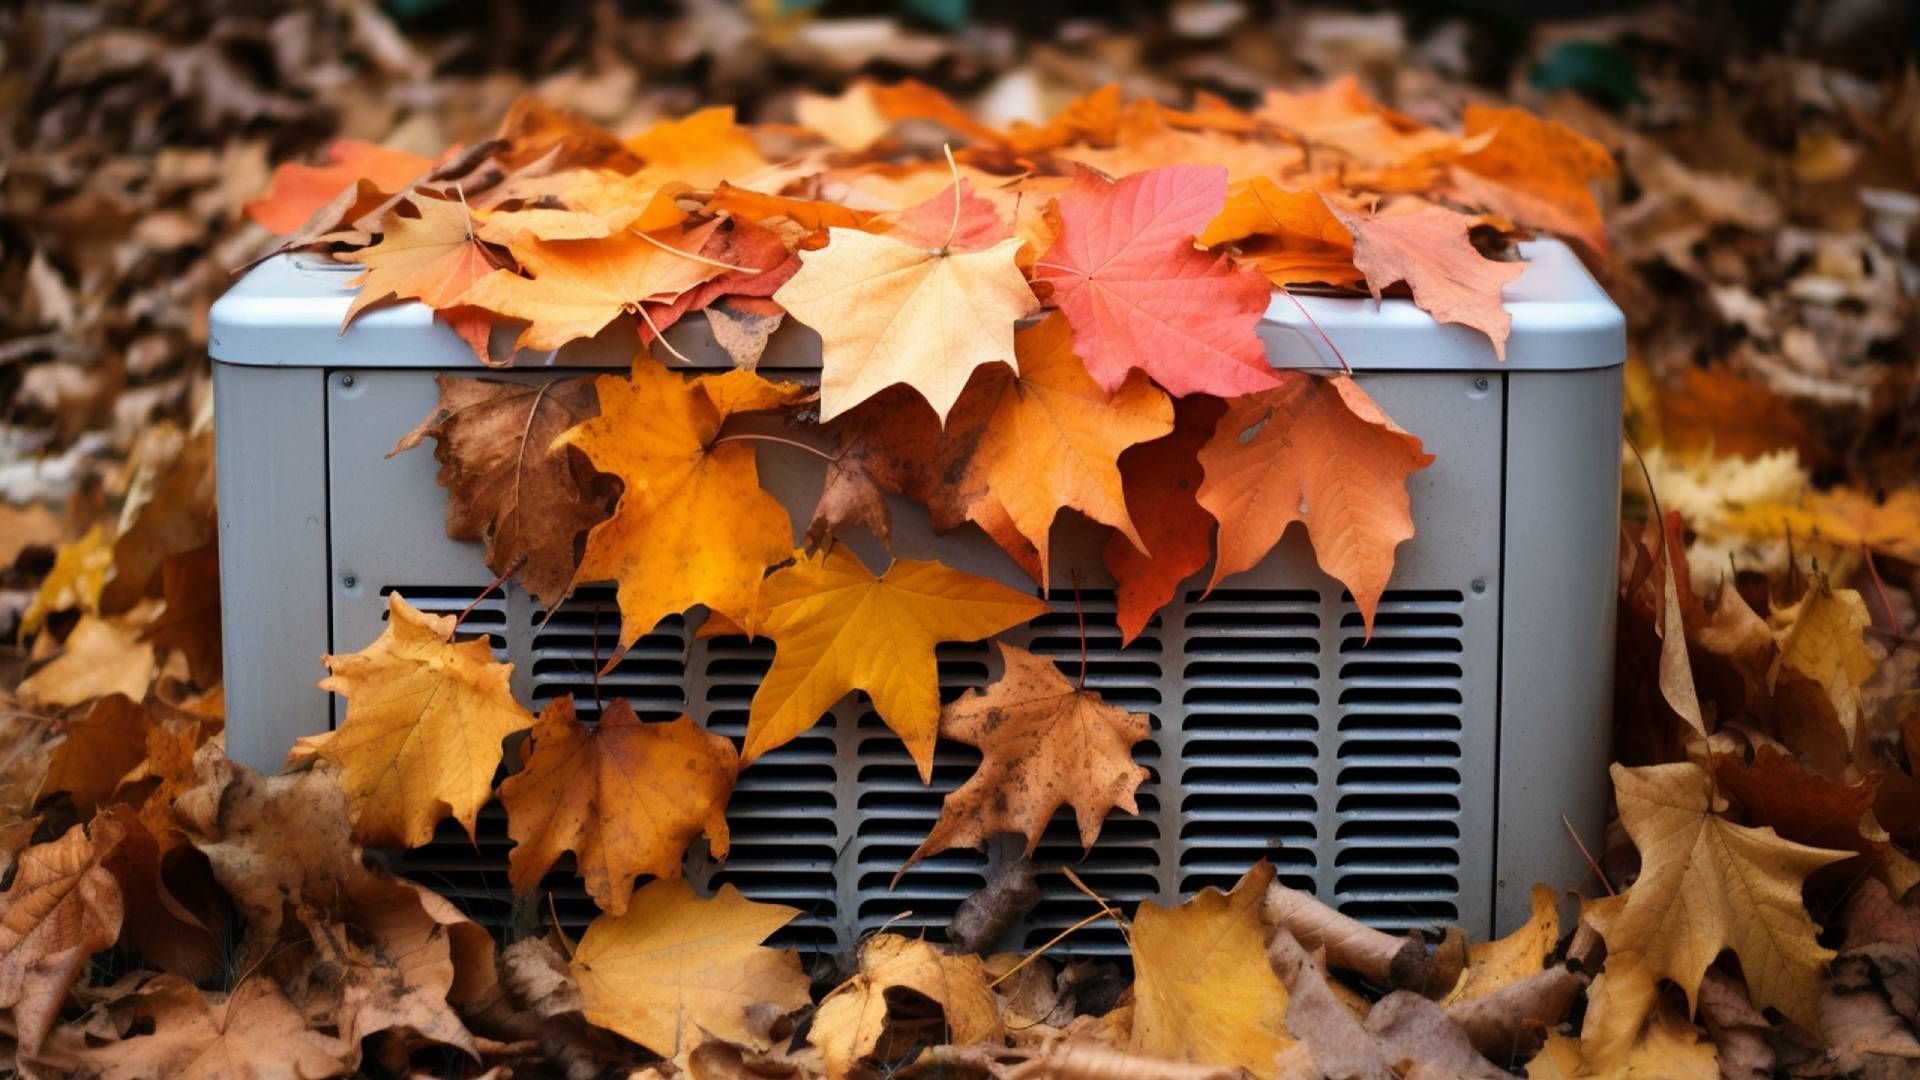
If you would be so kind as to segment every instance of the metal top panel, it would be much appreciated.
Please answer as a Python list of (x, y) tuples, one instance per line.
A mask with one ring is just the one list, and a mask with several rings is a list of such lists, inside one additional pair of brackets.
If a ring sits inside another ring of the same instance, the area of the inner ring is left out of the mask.
[[(1611, 367), (1625, 360), (1625, 317), (1567, 247), (1557, 240), (1521, 244), (1528, 270), (1503, 292), (1512, 323), (1505, 364), (1497, 360), (1488, 337), (1474, 329), (1439, 323), (1409, 300), (1275, 293), (1259, 332), (1276, 367), (1338, 368), (1333, 345), (1354, 370), (1569, 370)], [(209, 352), (214, 360), (228, 364), (293, 367), (477, 368), (481, 366), (466, 345), (425, 306), (412, 302), (367, 309), (342, 333), (341, 325), (354, 292), (348, 285), (358, 268), (302, 254), (272, 257), (245, 275), (211, 308)], [(621, 318), (595, 339), (573, 343), (556, 353), (529, 353), (516, 357), (515, 366), (626, 367), (634, 352), (634, 336), (628, 321)], [(790, 321), (771, 338), (762, 368), (817, 369), (820, 343), (813, 332)], [(698, 364), (724, 366), (728, 360), (711, 338), (706, 318), (686, 318), (666, 333), (671, 343)], [(504, 355), (511, 347), (517, 327), (496, 328), (494, 355)]]

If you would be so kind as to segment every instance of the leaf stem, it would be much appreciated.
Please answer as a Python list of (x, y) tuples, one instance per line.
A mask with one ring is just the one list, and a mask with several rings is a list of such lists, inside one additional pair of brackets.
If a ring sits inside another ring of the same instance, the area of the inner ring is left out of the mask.
[(1088, 666), (1088, 643), (1085, 618), (1077, 572), (1077, 568), (1069, 571), (1074, 595), (1075, 612), (1078, 625), (1080, 652), (1080, 665), (1078, 683), (1080, 689), (1085, 690)]
[(714, 440), (710, 447), (729, 442), (742, 441), (756, 441), (776, 444), (802, 450), (830, 463), (834, 462), (836, 458), (817, 448), (806, 443), (778, 436), (756, 433), (734, 433)]
[(628, 231), (662, 250), (696, 262), (739, 273), (757, 274), (766, 272), (763, 268), (736, 265), (713, 259), (677, 248), (635, 228), (629, 227)]
[(1301, 301), (1285, 286), (1281, 285), (1277, 288), (1290, 299), (1303, 316), (1327, 344), (1341, 364), (1347, 374), (1352, 375), (1352, 369), (1339, 348), (1324, 331)]
[(518, 559), (503, 573), (478, 594), (459, 614), (452, 630), (457, 632), (464, 619), (470, 615), (480, 603), (518, 573), (526, 563), (526, 556)]
[(956, 237), (961, 220), (963, 203), (962, 199), (961, 178), (957, 169), (957, 164), (952, 153), (950, 143), (943, 143), (943, 152), (953, 178), (954, 208), (949, 232), (939, 251), (943, 255), (949, 251)]

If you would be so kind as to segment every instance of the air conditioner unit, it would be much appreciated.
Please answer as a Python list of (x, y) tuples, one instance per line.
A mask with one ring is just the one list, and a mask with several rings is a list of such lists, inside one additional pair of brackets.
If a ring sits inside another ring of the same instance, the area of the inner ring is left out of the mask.
[[(1478, 331), (1437, 323), (1409, 301), (1276, 295), (1261, 330), (1273, 364), (1326, 370), (1348, 362), (1369, 393), (1437, 458), (1411, 480), (1416, 537), (1401, 547), (1371, 642), (1341, 587), (1318, 570), (1298, 529), (1262, 564), (1200, 599), (1204, 570), (1135, 643), (1121, 649), (1093, 528), (1056, 533), (1051, 612), (1008, 638), (1078, 668), (1085, 615), (1089, 686), (1155, 719), (1137, 817), (1116, 813), (1084, 857), (1067, 817), (1055, 822), (1036, 859), (1069, 866), (1112, 901), (1174, 900), (1205, 885), (1226, 885), (1264, 856), (1285, 880), (1386, 929), (1454, 923), (1483, 936), (1524, 920), (1534, 881), (1570, 888), (1588, 872), (1570, 828), (1594, 844), (1605, 817), (1615, 602), (1623, 317), (1564, 245), (1523, 244), (1529, 269), (1504, 291), (1513, 324), (1504, 364)], [(339, 722), (343, 705), (317, 689), (322, 653), (356, 651), (380, 634), (389, 591), (433, 612), (474, 608), (461, 629), (488, 634), (531, 708), (570, 692), (591, 712), (594, 672), (619, 628), (610, 589), (583, 588), (550, 618), (516, 586), (480, 597), (492, 577), (476, 546), (447, 539), (434, 458), (424, 450), (386, 459), (396, 440), (435, 408), (439, 374), (537, 380), (626, 367), (635, 349), (628, 327), (498, 372), (480, 370), (467, 346), (417, 304), (369, 311), (341, 334), (353, 268), (285, 255), (256, 267), (213, 307), (209, 332), (215, 375), (229, 753), (253, 766), (276, 768), (295, 738)], [(977, 758), (969, 746), (942, 742), (931, 787), (922, 787), (902, 746), (855, 694), (812, 730), (742, 772), (729, 811), (733, 851), (723, 866), (691, 853), (689, 878), (801, 908), (788, 940), (835, 949), (884, 924), (935, 931), (988, 876), (995, 853), (945, 852), (887, 886)], [(713, 730), (739, 738), (770, 643), (696, 635), (675, 617), (648, 634), (598, 685), (601, 698), (628, 697), (645, 716), (690, 713)], [(452, 822), (406, 866), (487, 922), (509, 914), (504, 816), (489, 807), (477, 849)], [(998, 547), (972, 528), (934, 537), (919, 507), (897, 504), (894, 549), (1035, 589)], [(804, 526), (822, 480), (817, 459), (762, 446), (761, 478)], [(1094, 909), (1056, 873), (1013, 944), (1032, 947)], [(775, 336), (761, 369), (798, 379), (817, 363), (818, 337), (791, 322)], [(941, 647), (941, 677), (948, 696), (989, 680), (994, 653), (984, 644)], [(569, 874), (552, 881), (560, 918), (577, 930), (595, 911)], [(695, 363), (727, 363), (693, 318), (668, 335)], [(1093, 927), (1072, 939), (1082, 949), (1118, 947), (1114, 932)]]

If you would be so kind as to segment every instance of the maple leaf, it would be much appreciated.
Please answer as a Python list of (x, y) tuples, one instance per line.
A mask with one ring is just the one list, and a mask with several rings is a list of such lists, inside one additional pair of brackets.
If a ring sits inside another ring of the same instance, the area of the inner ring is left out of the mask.
[(1364, 165), (1396, 169), (1419, 176), (1419, 166), (1455, 156), (1461, 142), (1454, 136), (1434, 130), (1406, 116), (1384, 107), (1371, 98), (1354, 75), (1347, 74), (1317, 88), (1297, 93), (1270, 89), (1256, 115), (1261, 120), (1290, 133), (1317, 147), (1337, 151)]
[(1271, 551), (1294, 521), (1304, 522), (1321, 569), (1347, 586), (1370, 634), (1377, 605), (1392, 572), (1394, 548), (1414, 534), (1407, 483), (1410, 475), (1434, 461), (1418, 440), (1393, 423), (1349, 375), (1322, 379), (1291, 372), (1279, 389), (1234, 400), (1199, 456), (1205, 475), (1196, 499), (1220, 524), (1217, 555), (1209, 590), (1228, 576), (1253, 567)]
[(629, 231), (601, 239), (530, 241), (513, 247), (513, 255), (532, 278), (502, 268), (480, 278), (452, 301), (457, 305), (472, 306), (529, 323), (516, 342), (515, 349), (555, 350), (575, 339), (592, 337), (623, 313), (637, 312), (647, 300), (670, 300), (727, 269), (697, 257), (697, 253), (720, 224), (718, 219), (691, 228), (668, 230), (662, 235)]
[[(895, 1043), (904, 1037), (923, 1044), (972, 1045), (1004, 1038), (995, 1000), (979, 957), (947, 955), (930, 943), (883, 932), (867, 940), (860, 950), (860, 972), (829, 994), (818, 1006), (809, 1038), (821, 1049), (829, 1080), (851, 1077), (876, 1051), (883, 1036), (891, 1033)], [(899, 1031), (911, 1022), (891, 1016), (890, 999), (904, 991), (920, 994), (940, 1008), (939, 1020), (924, 1024), (924, 1037), (913, 1039), (912, 1033)]]
[(626, 149), (642, 158), (650, 171), (672, 176), (697, 188), (711, 188), (725, 180), (739, 180), (767, 166), (749, 133), (736, 123), (733, 106), (712, 106), (676, 120), (662, 120), (624, 141)]
[(358, 653), (323, 657), (331, 674), (318, 687), (347, 697), (346, 718), (319, 749), (320, 755), (340, 767), (340, 783), (349, 796), (355, 833), (369, 843), (413, 848), (429, 841), (439, 818), (451, 815), (473, 836), (478, 812), (490, 795), (505, 736), (528, 727), (533, 717), (514, 700), (508, 684), (513, 665), (495, 661), (485, 637), (455, 643), (456, 617), (425, 615), (396, 593), (389, 595), (387, 627), (378, 639)]
[(156, 670), (153, 645), (142, 639), (143, 621), (132, 616), (107, 618), (84, 614), (69, 632), (59, 655), (39, 668), (15, 688), (20, 701), (31, 704), (60, 707), (76, 705), (111, 694), (122, 694), (134, 699), (144, 698)]
[(1359, 285), (1365, 278), (1353, 264), (1354, 245), (1351, 234), (1333, 215), (1318, 191), (1284, 189), (1263, 175), (1231, 185), (1222, 212), (1211, 221), (1197, 239), (1202, 246), (1215, 247), (1232, 241), (1239, 249), (1240, 261), (1261, 271), (1272, 284), (1282, 286), (1319, 282), (1342, 286)]
[[(1870, 857), (1888, 849), (1888, 835), (1871, 815), (1883, 775), (1874, 774), (1854, 783), (1839, 783), (1806, 770), (1794, 755), (1768, 742), (1756, 747), (1751, 763), (1728, 753), (1714, 759), (1715, 776), (1753, 822), (1769, 827), (1786, 839), (1829, 850), (1848, 850)], [(1816, 873), (1815, 880), (1830, 878), (1835, 870), (1849, 875), (1865, 864), (1865, 859), (1851, 859)]]
[(451, 539), (487, 542), (485, 565), (502, 576), (519, 566), (518, 581), (548, 609), (557, 606), (572, 588), (576, 567), (577, 536), (607, 517), (612, 487), (595, 473), (583, 452), (551, 445), (564, 433), (598, 412), (593, 384), (584, 378), (527, 383), (461, 378), (442, 374), (437, 379), (440, 400), (434, 412), (397, 441), (389, 457), (417, 447), (427, 438), (435, 439), (439, 484), (447, 489), (446, 532)]
[(161, 568), (164, 608), (146, 629), (146, 640), (181, 653), (195, 682), (203, 687), (218, 685), (222, 666), (222, 622), (219, 586), (219, 554), (216, 540), (186, 553), (166, 557)]
[(643, 344), (678, 322), (684, 315), (705, 309), (724, 298), (766, 298), (774, 294), (800, 267), (799, 259), (789, 251), (787, 242), (775, 231), (745, 222), (728, 221), (710, 237), (699, 253), (702, 258), (734, 268), (694, 287), (669, 302), (643, 304), (646, 316), (639, 329)]
[(1447, 1005), (1489, 997), (1544, 970), (1546, 957), (1553, 952), (1559, 941), (1558, 895), (1548, 886), (1536, 884), (1531, 891), (1531, 917), (1503, 939), (1475, 943), (1469, 947), (1468, 962), (1458, 981), (1441, 1001)]
[(229, 994), (203, 993), (191, 983), (174, 975), (160, 975), (140, 987), (127, 1009), (148, 1032), (81, 1049), (77, 1056), (102, 1077), (165, 1076), (243, 1078), (289, 1075), (310, 1076), (343, 1075), (353, 1072), (359, 1048), (312, 1028), (308, 1019), (269, 976), (242, 979)]
[(98, 611), (101, 593), (113, 568), (114, 535), (97, 523), (78, 539), (56, 546), (54, 562), (20, 618), (18, 635), (23, 639), (37, 633), (51, 614), (71, 609), (92, 612)]
[(773, 383), (745, 370), (688, 380), (641, 354), (626, 377), (602, 376), (595, 381), (601, 414), (563, 433), (553, 445), (578, 447), (600, 471), (619, 477), (626, 485), (612, 516), (591, 529), (575, 581), (615, 580), (622, 621), (618, 649), (606, 668), (664, 617), (701, 604), (745, 622), (750, 616), (766, 569), (787, 557), (793, 548), (792, 523), (784, 506), (760, 487), (754, 448), (742, 443), (716, 443), (722, 422), (733, 412), (770, 408), (794, 400), (805, 388)]
[(114, 570), (99, 595), (99, 611), (110, 614), (128, 611), (145, 598), (156, 594), (165, 559), (192, 551), (215, 541), (216, 532), (214, 514), (215, 466), (211, 400), (204, 402), (186, 429), (165, 420), (145, 430), (136, 448), (134, 474), (121, 510), (119, 533), (114, 539)]
[(849, 85), (840, 95), (830, 96), (802, 91), (794, 101), (795, 116), (800, 125), (823, 137), (841, 149), (854, 152), (864, 151), (885, 136), (892, 126), (892, 121), (881, 109), (870, 84), (860, 81)]
[(245, 205), (246, 214), (275, 234), (288, 234), (298, 229), (316, 212), (363, 179), (384, 193), (399, 192), (434, 167), (431, 159), (402, 150), (391, 149), (360, 140), (341, 139), (329, 148), (327, 165), (317, 167), (288, 162), (277, 167), (265, 192)]
[(939, 718), (938, 681), (934, 648), (939, 641), (976, 641), (1033, 619), (1047, 610), (1043, 601), (989, 580), (956, 571), (937, 562), (897, 560), (878, 578), (845, 546), (804, 557), (770, 576), (762, 590), (757, 625), (776, 645), (775, 659), (752, 699), (742, 758), (748, 764), (810, 728), (848, 691), (865, 690), (882, 720), (900, 736), (925, 782), (930, 779)]
[[(971, 447), (961, 463), (967, 475), (958, 485), (971, 502), (987, 497), (1037, 552), (1041, 583), (1049, 582), (1049, 537), (1059, 509), (1070, 507), (1099, 522), (1112, 526), (1137, 548), (1146, 549), (1127, 510), (1117, 458), (1127, 447), (1164, 436), (1172, 430), (1173, 406), (1165, 394), (1140, 377), (1130, 378), (1112, 395), (1099, 388), (1073, 352), (1073, 338), (1065, 317), (1058, 313), (1016, 334), (1017, 377), (996, 369), (980, 375), (948, 420), (948, 438)], [(978, 519), (979, 511), (970, 507), (968, 517)]]
[(884, 493), (875, 478), (858, 463), (837, 455), (827, 464), (820, 495), (805, 534), (807, 550), (811, 552), (819, 549), (828, 539), (856, 526), (863, 526), (884, 545), (891, 545), (891, 514)]
[(1792, 695), (1791, 700), (1812, 702), (1816, 707), (1807, 711), (1829, 716), (1844, 735), (1848, 749), (1859, 739), (1860, 689), (1877, 665), (1865, 642), (1864, 631), (1872, 622), (1863, 599), (1856, 590), (1833, 589), (1825, 576), (1816, 576), (1801, 599), (1790, 606), (1770, 613), (1778, 650), (1768, 676), (1775, 693)]
[(1609, 946), (1605, 970), (1592, 986), (1581, 1044), (1588, 1061), (1607, 1061), (1626, 1051), (1654, 1006), (1658, 980), (1674, 980), (1693, 1006), (1703, 973), (1724, 948), (1738, 955), (1756, 1004), (1774, 1007), (1804, 1026), (1817, 1025), (1816, 1004), (1826, 963), (1835, 954), (1816, 943), (1818, 930), (1801, 902), (1801, 886), (1806, 875), (1852, 853), (1814, 848), (1784, 840), (1773, 829), (1738, 826), (1720, 815), (1725, 803), (1712, 795), (1706, 770), (1689, 762), (1629, 769), (1616, 763), (1611, 769), (1622, 822), (1641, 854), (1641, 874), (1627, 893), (1590, 908), (1588, 915)]
[(1002, 219), (994, 202), (979, 195), (969, 179), (961, 177), (956, 185), (950, 185), (917, 205), (880, 219), (876, 223), (884, 233), (909, 244), (932, 250), (945, 249), (973, 252), (987, 250), (1011, 237), (1014, 232)]
[(941, 711), (940, 734), (979, 748), (984, 758), (974, 775), (944, 799), (940, 816), (927, 837), (901, 867), (901, 874), (927, 855), (955, 847), (984, 847), (989, 837), (1002, 832), (1024, 834), (1031, 857), (1056, 809), (1072, 805), (1083, 847), (1090, 850), (1111, 808), (1137, 813), (1135, 791), (1151, 774), (1133, 761), (1132, 746), (1150, 737), (1150, 716), (1106, 704), (1097, 693), (1074, 686), (1063, 677), (1052, 660), (1001, 642), (998, 647), (1005, 666), (1003, 676), (984, 690), (972, 689)]
[(1013, 259), (1021, 242), (1011, 237), (979, 252), (923, 247), (889, 237), (834, 226), (825, 249), (801, 252), (801, 269), (772, 297), (795, 319), (821, 334), (821, 421), (828, 421), (891, 385), (904, 382), (922, 395), (943, 421), (976, 368), (995, 361), (1014, 362), (1014, 324), (1039, 306)]
[(531, 752), (521, 770), (502, 783), (499, 796), (508, 814), (508, 831), (516, 845), (509, 854), (509, 877), (517, 893), (528, 894), (565, 851), (572, 850), (589, 894), (602, 909), (616, 916), (626, 911), (636, 875), (678, 876), (687, 844), (704, 830), (714, 859), (724, 860), (729, 845), (724, 811), (738, 768), (738, 756), (728, 739), (706, 732), (688, 715), (669, 723), (644, 723), (624, 698), (614, 701), (592, 729), (577, 719), (571, 696), (551, 702), (534, 722)]
[(1562, 235), (1582, 245), (1590, 256), (1604, 263), (1610, 250), (1604, 221), (1591, 185), (1615, 172), (1614, 160), (1604, 147), (1564, 125), (1540, 118), (1525, 109), (1469, 104), (1461, 117), (1467, 140), (1488, 136), (1484, 143), (1453, 162), (1451, 185), (1464, 201), (1504, 215), (1523, 225)]
[(1260, 908), (1275, 871), (1265, 859), (1253, 865), (1228, 894), (1209, 886), (1174, 908), (1165, 908), (1149, 899), (1140, 902), (1130, 937), (1135, 969), (1133, 1028), (1126, 1048), (1131, 1053), (1180, 1061), (1242, 1068), (1258, 1076), (1272, 1076), (1275, 1056), (1293, 1044), (1284, 1020), (1289, 997), (1266, 957), (1269, 932), (1261, 919)]
[(62, 791), (68, 794), (79, 812), (88, 817), (108, 801), (125, 776), (146, 759), (150, 727), (148, 710), (121, 692), (94, 699), (84, 713), (67, 721), (64, 736), (51, 752), (36, 801)]
[(784, 1014), (809, 1004), (808, 981), (794, 950), (763, 947), (763, 940), (801, 914), (795, 908), (746, 900), (732, 885), (723, 885), (712, 899), (699, 898), (682, 878), (653, 880), (636, 892), (624, 915), (602, 914), (587, 928), (570, 962), (584, 999), (587, 1020), (621, 1034), (671, 1061), (692, 1050), (704, 1031), (723, 1039), (764, 1048), (768, 1042), (748, 1025), (747, 1008), (768, 1003)]
[(9, 1010), (22, 1053), (32, 1057), (49, 1031), (70, 989), (95, 953), (112, 946), (119, 936), (123, 912), (121, 891), (103, 862), (123, 839), (123, 825), (115, 819), (102, 818), (89, 836), (87, 828), (76, 824), (55, 841), (28, 848), (19, 856), (12, 882), (0, 898), (0, 1007)]
[(1329, 200), (1329, 210), (1354, 235), (1354, 264), (1364, 275), (1375, 301), (1380, 300), (1384, 289), (1404, 280), (1416, 304), (1439, 322), (1464, 324), (1487, 334), (1499, 359), (1503, 361), (1512, 318), (1501, 304), (1501, 289), (1526, 271), (1523, 263), (1495, 262), (1480, 255), (1468, 238), (1471, 217), (1430, 204), (1408, 213), (1361, 214)]
[(436, 309), (436, 316), (448, 322), (483, 362), (489, 362), (488, 337), (493, 320), (482, 311), (455, 306), (459, 296), (496, 266), (487, 246), (475, 237), (471, 212), (464, 204), (420, 196), (407, 203), (418, 211), (418, 218), (389, 213), (381, 240), (358, 254), (366, 270), (347, 284), (360, 288), (347, 310), (342, 329), (366, 308), (385, 299), (418, 300)]
[(1225, 169), (1179, 165), (1138, 172), (1112, 184), (1085, 170), (1058, 200), (1059, 237), (1035, 265), (1035, 279), (1052, 285), (1052, 299), (1073, 327), (1074, 348), (1097, 384), (1110, 393), (1118, 391), (1130, 370), (1143, 370), (1175, 397), (1196, 393), (1230, 396), (1271, 388), (1277, 381), (1255, 329), (1268, 308), (1272, 290), (1258, 273), (1232, 267), (1226, 258), (1196, 251), (1193, 239), (1223, 208), (1227, 182)]
[(1632, 1041), (1601, 1056), (1590, 1056), (1581, 1040), (1557, 1033), (1550, 1036), (1541, 1052), (1528, 1062), (1527, 1073), (1530, 1080), (1657, 1080), (1720, 1080), (1723, 1076), (1713, 1042), (1701, 1038), (1699, 1031), (1672, 1007), (1660, 1007)]
[(1130, 447), (1119, 459), (1127, 508), (1138, 526), (1139, 545), (1115, 532), (1102, 547), (1104, 563), (1116, 582), (1116, 620), (1125, 646), (1135, 640), (1160, 608), (1175, 596), (1181, 584), (1207, 564), (1211, 556), (1214, 519), (1195, 497), (1205, 478), (1197, 453), (1209, 441), (1226, 406), (1219, 399), (1192, 395), (1176, 402), (1174, 431), (1160, 439)]

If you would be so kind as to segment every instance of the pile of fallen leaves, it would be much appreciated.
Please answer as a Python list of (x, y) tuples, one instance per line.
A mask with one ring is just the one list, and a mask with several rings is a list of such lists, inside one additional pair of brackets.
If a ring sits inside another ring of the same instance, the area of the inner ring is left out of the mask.
[[(542, 390), (457, 379), (406, 446), (437, 440), (452, 535), (488, 541), (488, 565), (551, 602), (582, 580), (618, 580), (625, 642), (695, 604), (778, 643), (745, 746), (614, 704), (590, 727), (563, 701), (530, 716), (483, 643), (395, 599), (388, 632), (360, 653), (328, 659), (349, 718), (269, 779), (224, 758), (209, 413), (189, 407), (197, 313), (255, 241), (210, 254), (201, 201), (235, 215), (268, 158), (254, 140), (186, 156), (172, 185), (133, 183), (76, 118), (123, 113), (214, 134), (246, 109), (289, 130), (326, 127), (312, 103), (373, 73), (405, 84), (429, 65), (365, 4), (173, 51), (162, 36), (41, 24), (64, 42), (48, 103), (98, 93), (102, 113), (46, 108), (59, 153), (13, 169), (56, 210), (26, 272), (24, 416), (51, 420), (46, 445), (83, 447), (116, 403), (136, 417), (67, 462), (68, 521), (37, 508), (7, 540), (23, 640), (0, 733), (7, 886), (0, 894), (0, 1008), (21, 1070), (119, 1075), (658, 1071), (703, 1077), (916, 1074), (1097, 1077), (1330, 1076), (1900, 1076), (1919, 1066), (1920, 805), (1913, 506), (1905, 235), (1862, 221), (1899, 203), (1872, 185), (1912, 188), (1910, 81), (1878, 87), (1798, 60), (1729, 67), (1730, 99), (1663, 68), (1631, 125), (1569, 96), (1539, 102), (1572, 131), (1489, 105), (1437, 125), (1379, 106), (1352, 83), (1262, 97), (1259, 43), (1222, 44), (1185, 76), (1241, 93), (1164, 105), (1098, 89), (1044, 124), (991, 121), (919, 84), (854, 82), (843, 94), (794, 98), (791, 122), (745, 128), (717, 110), (611, 133), (529, 100), (443, 157), (445, 136), (343, 143), (281, 173), (253, 213), (300, 245), (366, 265), (360, 304), (422, 299), (487, 357), (601, 334), (670, 361), (689, 317), (739, 369), (690, 379), (662, 363)], [(1088, 893), (1088, 916), (1125, 929), (1132, 965), (992, 953), (992, 915), (1020, 901), (983, 895), (944, 946), (883, 932), (811, 981), (795, 954), (762, 943), (798, 912), (722, 891), (701, 898), (674, 875), (695, 836), (720, 855), (733, 773), (860, 687), (924, 765), (936, 735), (978, 743), (985, 758), (915, 856), (1013, 831), (1031, 838), (1066, 803), (1090, 843), (1111, 809), (1129, 810), (1146, 718), (1103, 703), (1043, 659), (1004, 647), (1005, 677), (940, 709), (929, 664), (935, 640), (984, 638), (1035, 613), (1030, 597), (933, 564), (899, 561), (878, 577), (833, 538), (854, 527), (887, 537), (882, 489), (926, 501), (943, 527), (973, 522), (1045, 581), (1049, 527), (1062, 507), (1104, 523), (1131, 633), (1209, 558), (1217, 578), (1256, 562), (1292, 522), (1235, 498), (1236, 483), (1305, 490), (1316, 554), (1363, 601), (1385, 584), (1421, 451), (1342, 376), (1268, 372), (1246, 345), (1270, 285), (1405, 286), (1432, 313), (1504, 337), (1497, 291), (1523, 229), (1562, 234), (1604, 271), (1610, 238), (1586, 189), (1597, 178), (1613, 213), (1613, 281), (1636, 331), (1626, 476), (1636, 521), (1622, 533), (1617, 828), (1597, 847), (1579, 918), (1562, 924), (1551, 889), (1507, 939), (1371, 932), (1253, 868), (1234, 890), (1125, 912)], [(515, 888), (528, 892), (568, 851), (603, 914), (584, 935), (498, 941), (432, 892), (386, 871), (386, 856), (497, 795), (510, 815)], [(1410, 106), (1457, 101), (1380, 21), (1302, 35), (1302, 52), (1356, 58)], [(801, 552), (756, 475), (755, 449), (824, 457), (829, 492)], [(751, 370), (786, 322), (820, 335), (821, 396)], [(678, 30), (729, 56), (703, 79), (757, 78), (739, 65), (819, 47), (806, 33), (728, 50), (711, 11)], [(616, 115), (634, 91), (600, 44), (590, 69), (551, 80)], [(374, 62), (346, 71), (300, 66), (302, 32), (342, 34)], [(250, 95), (249, 48), (311, 75), (286, 97)], [(1371, 486), (1320, 468), (1311, 454), (1351, 443), (1391, 468)], [(1685, 51), (1666, 22), (1589, 27), (1585, 39)], [(1742, 178), (1716, 174), (1697, 132), (1743, 133)], [(1045, 81), (1107, 71), (1113, 49), (1042, 62)], [(966, 49), (906, 34), (885, 47), (951, 64)], [(124, 225), (178, 206), (175, 248)], [(1366, 542), (1336, 542), (1318, 526), (1344, 499)], [(179, 116), (156, 106), (148, 74), (203, 107)], [(1770, 109), (1797, 119), (1786, 156), (1768, 142)], [(665, 769), (685, 779), (668, 790), (627, 779)], [(948, 299), (984, 309), (955, 325)]]

